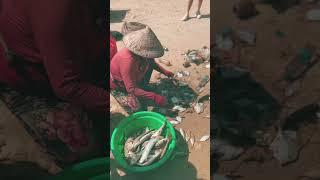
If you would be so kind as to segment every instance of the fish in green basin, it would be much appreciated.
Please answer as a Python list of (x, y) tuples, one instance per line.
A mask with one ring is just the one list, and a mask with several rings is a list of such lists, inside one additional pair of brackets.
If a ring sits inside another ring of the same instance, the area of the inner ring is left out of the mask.
[[(147, 128), (144, 130), (132, 136), (129, 136), (124, 145), (124, 151), (125, 157), (129, 164), (135, 166), (148, 166), (156, 162), (161, 159), (167, 150), (168, 144), (169, 144), (171, 139), (167, 137), (162, 136), (163, 133), (166, 126), (166, 122), (158, 129), (154, 130), (150, 130)], [(166, 136), (168, 136), (168, 132), (166, 130)]]

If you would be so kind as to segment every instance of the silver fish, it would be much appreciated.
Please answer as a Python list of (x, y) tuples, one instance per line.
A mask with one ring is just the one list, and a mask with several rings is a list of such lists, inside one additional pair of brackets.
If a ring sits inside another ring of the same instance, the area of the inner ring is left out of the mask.
[(138, 146), (142, 144), (149, 139), (151, 139), (149, 138), (153, 135), (152, 132), (154, 131), (151, 131), (149, 132), (143, 136), (136, 142), (134, 142), (132, 150), (135, 150)]
[(144, 163), (147, 159), (147, 158), (155, 144), (158, 142), (159, 138), (152, 138), (145, 147), (144, 151), (143, 152), (140, 161), (139, 159), (139, 163)]
[(151, 138), (153, 138), (157, 137), (161, 135), (163, 130), (166, 125), (166, 121), (164, 121), (163, 125), (153, 134)]
[(146, 130), (148, 131), (146, 131), (139, 135), (135, 138), (133, 144), (136, 144), (142, 137), (150, 132), (151, 131)]
[(140, 146), (139, 146), (135, 149), (136, 150), (131, 152), (138, 153), (141, 151), (142, 147)]
[(155, 148), (158, 149), (162, 148), (166, 143), (168, 139), (166, 138), (162, 138), (164, 139), (160, 139), (155, 145)]
[(150, 141), (145, 141), (142, 145), (142, 149), (144, 149), (148, 143)]
[(142, 154), (141, 152), (137, 153), (129, 152), (129, 161), (130, 165), (133, 165), (137, 164)]
[(166, 152), (172, 137), (171, 136), (166, 139), (168, 139), (165, 146), (162, 151), (161, 154), (160, 159), (164, 156)]
[(158, 159), (161, 155), (161, 151), (156, 151), (155, 154), (150, 157), (145, 163), (139, 165), (143, 166), (147, 166), (151, 164)]

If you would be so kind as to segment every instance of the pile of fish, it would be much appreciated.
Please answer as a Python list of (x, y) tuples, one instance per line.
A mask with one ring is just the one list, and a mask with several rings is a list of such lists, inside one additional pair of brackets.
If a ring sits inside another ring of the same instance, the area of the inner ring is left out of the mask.
[(141, 132), (138, 133), (134, 136), (128, 138), (125, 143), (124, 148), (124, 154), (126, 159), (130, 165), (137, 166), (148, 166), (154, 163), (163, 158), (163, 157), (167, 150), (169, 144), (171, 140), (170, 136), (165, 137), (161, 136), (166, 125), (166, 123), (165, 123), (157, 130), (151, 130), (147, 127), (146, 129)]

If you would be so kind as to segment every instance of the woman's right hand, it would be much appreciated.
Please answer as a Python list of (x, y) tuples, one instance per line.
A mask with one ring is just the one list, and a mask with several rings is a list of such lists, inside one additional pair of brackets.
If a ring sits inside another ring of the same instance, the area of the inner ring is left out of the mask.
[(155, 95), (155, 103), (160, 106), (163, 107), (167, 105), (168, 104), (167, 99), (166, 97), (158, 95)]
[(128, 97), (128, 104), (130, 108), (134, 111), (138, 110), (140, 108), (140, 104), (138, 98), (135, 96), (131, 94), (129, 94)]

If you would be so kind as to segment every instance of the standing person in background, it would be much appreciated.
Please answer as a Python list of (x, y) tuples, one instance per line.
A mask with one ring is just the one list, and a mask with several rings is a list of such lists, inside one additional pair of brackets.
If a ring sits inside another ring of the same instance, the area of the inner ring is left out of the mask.
[[(189, 16), (189, 12), (192, 6), (193, 2), (193, 0), (188, 0), (187, 12), (186, 13), (181, 20), (183, 21), (187, 21), (190, 17)], [(196, 13), (196, 17), (199, 19), (202, 17), (200, 11), (202, 4), (203, 0), (198, 0), (198, 4)]]

